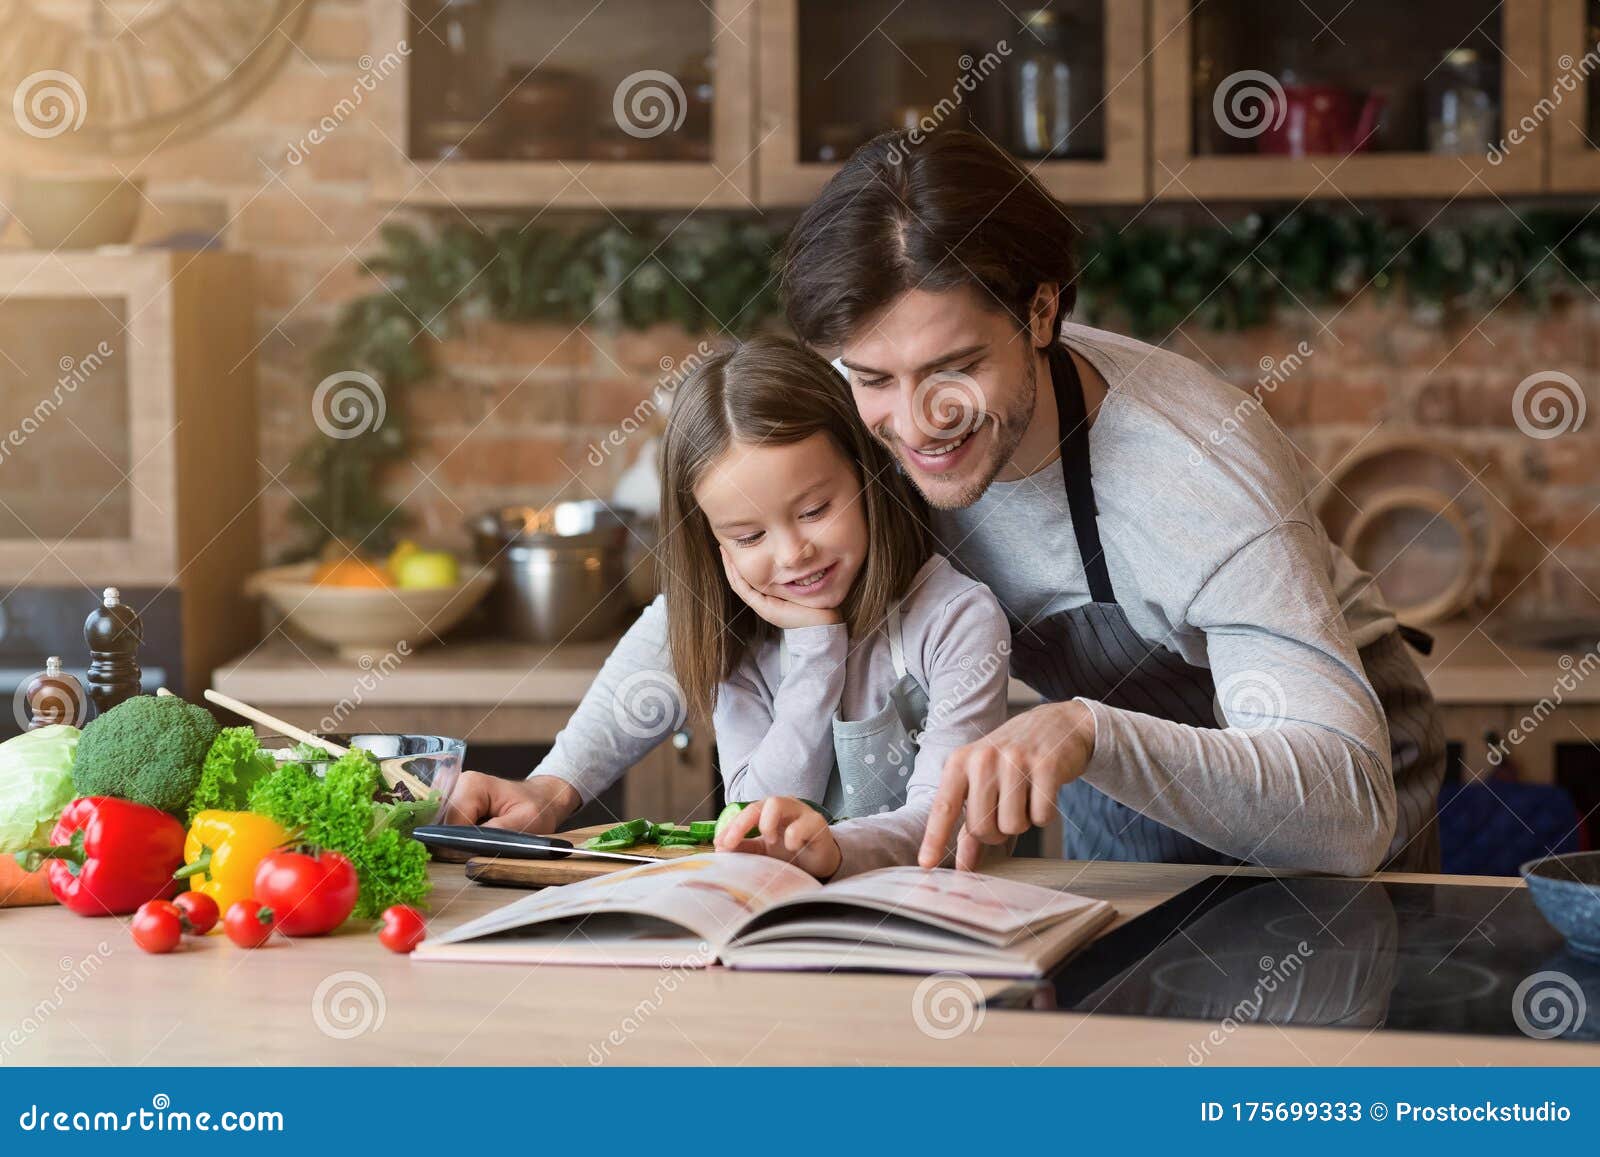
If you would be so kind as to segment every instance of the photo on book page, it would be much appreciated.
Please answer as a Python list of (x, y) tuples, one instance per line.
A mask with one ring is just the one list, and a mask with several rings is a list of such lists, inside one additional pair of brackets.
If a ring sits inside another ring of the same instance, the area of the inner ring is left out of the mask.
[(527, 896), (421, 944), (414, 959), (522, 963), (565, 963), (695, 968), (720, 962), (739, 969), (860, 969), (923, 972), (959, 967), (976, 975), (1035, 977), (1080, 947), (1115, 916), (1108, 903), (1009, 880), (943, 869), (885, 868), (825, 886), (795, 867), (764, 857), (714, 852), (627, 870)]

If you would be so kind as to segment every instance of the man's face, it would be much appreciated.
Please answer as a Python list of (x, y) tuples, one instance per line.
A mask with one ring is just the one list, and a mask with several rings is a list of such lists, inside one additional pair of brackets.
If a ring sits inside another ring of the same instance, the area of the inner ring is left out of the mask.
[(935, 508), (959, 508), (974, 504), (1012, 457), (1033, 416), (1036, 390), (1036, 350), (1027, 330), (998, 308), (985, 308), (977, 289), (962, 287), (937, 293), (911, 289), (861, 325), (839, 351), (861, 419), (898, 459), (915, 485)]

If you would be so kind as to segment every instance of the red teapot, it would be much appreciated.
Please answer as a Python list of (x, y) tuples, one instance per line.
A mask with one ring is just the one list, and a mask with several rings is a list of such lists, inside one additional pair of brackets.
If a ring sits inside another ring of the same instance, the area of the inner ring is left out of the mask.
[(1384, 96), (1375, 92), (1363, 94), (1333, 85), (1291, 83), (1282, 86), (1282, 105), (1276, 110), (1267, 128), (1257, 139), (1258, 150), (1262, 153), (1295, 157), (1322, 154), (1342, 155), (1362, 151), (1368, 146), (1387, 102)]

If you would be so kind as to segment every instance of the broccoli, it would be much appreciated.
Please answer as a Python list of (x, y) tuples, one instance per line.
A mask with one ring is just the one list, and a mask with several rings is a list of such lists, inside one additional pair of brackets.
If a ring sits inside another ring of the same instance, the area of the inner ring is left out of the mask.
[(218, 734), (219, 726), (208, 710), (173, 696), (137, 696), (122, 702), (88, 724), (81, 735), (72, 769), (75, 794), (112, 796), (150, 805), (179, 817), (185, 817), (212, 742)]

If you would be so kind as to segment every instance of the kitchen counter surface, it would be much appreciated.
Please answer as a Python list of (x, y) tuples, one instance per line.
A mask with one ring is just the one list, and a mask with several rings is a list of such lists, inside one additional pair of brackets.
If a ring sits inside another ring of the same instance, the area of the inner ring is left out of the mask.
[[(451, 705), (570, 708), (575, 706), (610, 651), (611, 642), (540, 646), (485, 640), (462, 640), (415, 650), (411, 655), (373, 663), (342, 659), (331, 651), (277, 636), (214, 672), (213, 685), (220, 691), (259, 705), (303, 705), (320, 709), (356, 697), (366, 708)], [(1431, 656), (1416, 656), (1439, 702), (1446, 705), (1485, 703), (1531, 703), (1552, 695), (1563, 676), (1577, 685), (1563, 696), (1567, 703), (1600, 703), (1600, 679), (1587, 681), (1561, 663), (1561, 653), (1505, 644), (1471, 623), (1447, 623), (1430, 628), (1437, 640)], [(1013, 679), (1009, 699), (1017, 709), (1039, 702), (1033, 691)]]
[[(0, 1064), (204, 1065), (208, 1064), (569, 1065), (665, 1063), (686, 1065), (865, 1064), (1189, 1064), (1189, 1050), (1217, 1027), (1213, 1022), (986, 1011), (971, 1031), (941, 1040), (918, 1030), (912, 1007), (920, 978), (855, 974), (781, 974), (426, 963), (390, 954), (365, 930), (245, 952), (214, 936), (170, 956), (147, 956), (134, 947), (120, 919), (91, 920), (48, 907), (0, 911)], [(1242, 1025), (1213, 1050), (1207, 1063), (1228, 1065), (1597, 1064), (1600, 1046), (1516, 1038)], [(1018, 860), (1001, 866), (1000, 873), (1109, 899), (1125, 921), (1214, 871), (1200, 866)], [(458, 865), (435, 864), (434, 930), (457, 925), (524, 893), (467, 883)], [(1505, 878), (1395, 876), (1390, 879), (1507, 885)]]

